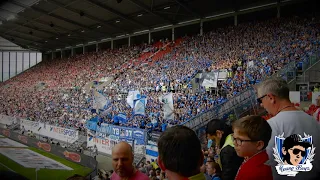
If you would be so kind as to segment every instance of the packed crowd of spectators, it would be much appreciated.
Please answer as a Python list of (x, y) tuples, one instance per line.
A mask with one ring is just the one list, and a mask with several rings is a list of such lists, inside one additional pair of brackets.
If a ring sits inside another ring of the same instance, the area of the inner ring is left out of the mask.
[[(318, 19), (307, 19), (296, 17), (284, 19), (274, 19), (262, 22), (246, 23), (214, 30), (201, 36), (186, 37), (179, 43), (168, 41), (158, 48), (145, 45), (117, 49), (79, 55), (66, 59), (46, 61), (9, 80), (0, 86), (0, 113), (11, 116), (15, 116), (48, 123), (59, 126), (74, 128), (82, 128), (85, 121), (94, 116), (91, 110), (93, 100), (92, 93), (84, 92), (86, 83), (104, 77), (114, 77), (115, 79), (109, 87), (105, 87), (102, 93), (110, 99), (112, 110), (101, 117), (104, 122), (113, 123), (113, 116), (121, 112), (126, 114), (129, 120), (127, 124), (121, 125), (145, 128), (150, 130), (163, 131), (168, 126), (179, 124), (227, 100), (240, 93), (251, 85), (258, 83), (263, 80), (265, 76), (270, 76), (290, 62), (308, 61), (310, 56), (319, 48), (320, 42), (319, 23)], [(227, 70), (228, 74), (227, 79), (218, 83), (219, 94), (212, 94), (206, 88), (195, 86), (190, 81), (198, 71), (215, 71), (217, 70)], [(125, 99), (118, 99), (117, 93), (138, 90), (148, 98), (145, 117), (132, 117), (132, 110), (126, 103)], [(175, 119), (168, 121), (163, 119), (162, 104), (158, 97), (167, 92), (173, 92)], [(140, 59), (140, 63), (134, 63), (131, 59), (136, 59), (145, 52), (154, 53), (158, 50), (164, 51), (169, 49), (168, 53), (161, 57)]]
[(95, 53), (90, 53), (78, 55), (65, 59), (59, 59), (43, 62), (35, 66), (21, 74), (3, 83), (0, 89), (0, 113), (7, 115), (45, 122), (55, 125), (65, 127), (72, 127), (77, 128), (83, 125), (83, 121), (89, 118), (91, 111), (90, 96), (84, 92), (84, 87), (87, 82), (103, 77), (112, 75), (111, 71), (115, 69), (127, 61), (138, 56), (141, 51), (147, 47), (147, 45), (142, 45), (129, 48), (121, 48), (114, 50), (108, 50)]

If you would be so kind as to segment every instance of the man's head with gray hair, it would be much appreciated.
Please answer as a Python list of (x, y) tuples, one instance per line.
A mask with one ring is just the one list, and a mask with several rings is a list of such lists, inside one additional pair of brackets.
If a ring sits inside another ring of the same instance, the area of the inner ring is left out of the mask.
[(279, 113), (280, 111), (285, 110), (281, 108), (292, 108), (293, 105), (291, 104), (289, 96), (289, 91), (290, 91), (286, 81), (280, 78), (272, 78), (264, 81), (259, 84), (256, 89), (257, 89), (257, 93), (258, 97), (257, 101), (259, 102), (261, 106), (265, 108), (270, 114), (275, 115)]
[(270, 78), (272, 79), (268, 79), (260, 83), (257, 88), (258, 96), (259, 97), (261, 97), (267, 94), (272, 94), (275, 96), (276, 96), (281, 99), (285, 99), (289, 100), (289, 88), (286, 81), (281, 78)]

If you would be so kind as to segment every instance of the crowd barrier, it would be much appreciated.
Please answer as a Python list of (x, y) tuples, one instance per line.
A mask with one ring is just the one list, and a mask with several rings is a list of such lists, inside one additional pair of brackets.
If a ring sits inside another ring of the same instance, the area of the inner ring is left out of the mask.
[(4, 125), (3, 127), (4, 129), (6, 125), (10, 125), (18, 123), (20, 125), (20, 129), (24, 129), (26, 133), (29, 131), (38, 136), (39, 135), (63, 142), (72, 144), (73, 143), (79, 139), (79, 131), (73, 129), (60, 127), (51, 125), (47, 125), (47, 124), (34, 121), (7, 116), (4, 115), (0, 115), (0, 124)]
[(218, 105), (214, 108), (207, 111), (181, 124), (188, 127), (194, 130), (198, 130), (200, 128), (204, 126), (210, 121), (213, 119), (225, 119), (226, 115), (228, 117), (234, 117), (230, 119), (238, 118), (247, 110), (251, 109), (252, 107), (253, 109), (256, 104), (256, 96), (253, 88), (251, 88), (246, 90), (246, 91), (230, 100), (225, 103)]
[(72, 144), (73, 143), (79, 139), (79, 131), (71, 129), (56, 126), (50, 125), (46, 125), (48, 124), (33, 121), (20, 119), (20, 129), (25, 129), (25, 131), (31, 131), (35, 134), (43, 136), (48, 137), (51, 139), (53, 139), (64, 142)]
[(42, 141), (38, 139), (20, 134), (13, 131), (9, 129), (6, 129), (0, 128), (0, 134), (6, 137), (26, 145), (32, 147), (44, 150), (44, 151), (48, 152), (65, 159), (90, 168), (95, 169), (97, 165), (97, 162), (93, 157), (82, 154), (62, 147), (58, 145), (47, 143), (49, 142)]

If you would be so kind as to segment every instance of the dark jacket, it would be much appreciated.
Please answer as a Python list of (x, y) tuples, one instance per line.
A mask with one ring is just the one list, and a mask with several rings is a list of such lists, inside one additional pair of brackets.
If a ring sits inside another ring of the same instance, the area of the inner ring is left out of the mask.
[(238, 156), (237, 155), (235, 150), (232, 146), (228, 145), (222, 149), (220, 153), (220, 157), (222, 168), (222, 180), (234, 180), (238, 171), (238, 170), (242, 163), (244, 159)]

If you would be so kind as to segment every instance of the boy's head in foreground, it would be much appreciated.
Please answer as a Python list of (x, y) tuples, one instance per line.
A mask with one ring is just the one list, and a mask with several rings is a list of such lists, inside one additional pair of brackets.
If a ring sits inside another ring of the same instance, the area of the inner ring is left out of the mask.
[(235, 147), (236, 152), (238, 156), (246, 158), (249, 158), (266, 148), (271, 137), (272, 130), (270, 126), (266, 120), (259, 116), (247, 116), (242, 118), (235, 121), (232, 125), (234, 133), (233, 135), (233, 139)]

